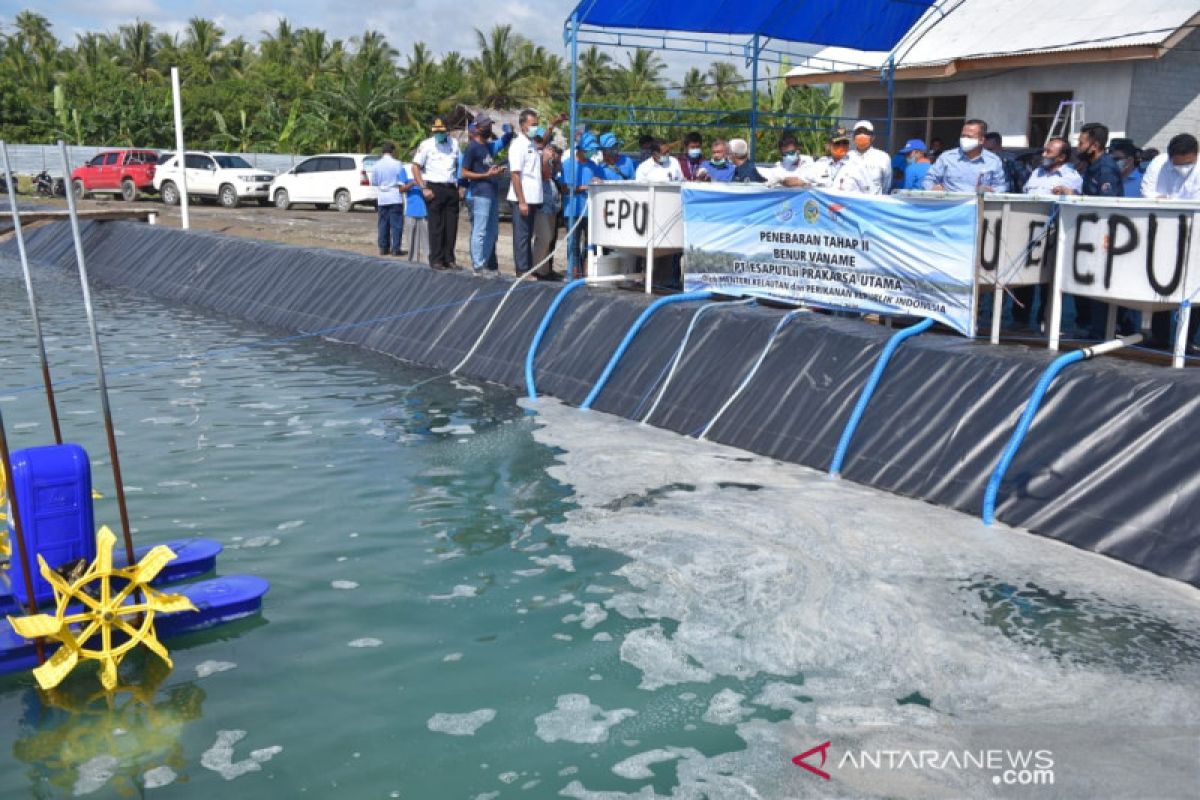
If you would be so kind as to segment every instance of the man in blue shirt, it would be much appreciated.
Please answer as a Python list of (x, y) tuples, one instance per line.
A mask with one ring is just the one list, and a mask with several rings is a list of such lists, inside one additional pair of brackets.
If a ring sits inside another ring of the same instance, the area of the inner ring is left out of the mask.
[(1121, 172), (1123, 180), (1123, 196), (1127, 198), (1138, 198), (1142, 197), (1141, 185), (1144, 174), (1139, 167), (1138, 151), (1131, 140), (1127, 139), (1114, 140), (1110, 145), (1109, 151)]
[(723, 139), (716, 139), (711, 146), (711, 156), (701, 164), (699, 171), (703, 173), (704, 178), (712, 182), (731, 182), (736, 166), (729, 160), (727, 142)]
[(403, 193), (412, 187), (407, 183), (408, 177), (402, 165), (394, 157), (395, 145), (390, 142), (383, 144), (381, 158), (376, 162), (371, 175), (371, 184), (377, 188), (377, 243), (381, 257), (387, 255), (400, 256), (404, 221)]
[(574, 228), (574, 249), (568, 253), (568, 269), (571, 277), (579, 276), (583, 272), (587, 248), (588, 187), (598, 175), (598, 168), (591, 160), (598, 150), (598, 143), (594, 134), (584, 133), (575, 145), (573, 158), (564, 162), (561, 168), (563, 191), (563, 213), (568, 225), (568, 233)]
[(633, 180), (637, 165), (633, 159), (619, 152), (620, 142), (614, 133), (609, 132), (600, 136), (599, 143), (603, 158), (599, 165), (600, 179), (605, 181), (628, 180)]
[(927, 148), (925, 142), (921, 139), (909, 139), (897, 155), (904, 159), (902, 188), (909, 190), (920, 190), (925, 176), (932, 166), (927, 157)]
[(958, 148), (944, 152), (929, 170), (922, 182), (922, 188), (926, 190), (965, 193), (974, 193), (978, 191), (995, 192), (1004, 192), (1008, 186), (1002, 163), (998, 157), (984, 149), (984, 138), (987, 132), (987, 123), (976, 118), (965, 122), (962, 129)]
[(477, 274), (489, 269), (495, 270), (494, 250), (498, 234), (498, 219), (497, 180), (506, 169), (502, 166), (494, 164), (491, 146), (492, 120), (485, 114), (480, 114), (475, 120), (469, 143), (464, 152), (460, 176), (468, 181), (468, 189), (472, 211), (470, 249), (473, 269)]

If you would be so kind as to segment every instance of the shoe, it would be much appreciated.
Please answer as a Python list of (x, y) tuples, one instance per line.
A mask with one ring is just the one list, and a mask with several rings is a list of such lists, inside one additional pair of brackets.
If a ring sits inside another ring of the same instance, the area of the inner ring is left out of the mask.
[(430, 265), (433, 270), (440, 271), (444, 271), (449, 268), (444, 264), (438, 263), (436, 264), (432, 264)]
[(379, 251), (379, 255), (382, 256), (386, 256), (389, 254), (387, 249), (380, 249)]
[(535, 280), (540, 281), (555, 281), (560, 282), (564, 279), (564, 275), (553, 270), (547, 271), (549, 272), (535, 274)]
[(400, 257), (405, 255), (407, 251), (401, 250), (397, 251), (395, 251), (390, 254), (395, 257)]
[(455, 271), (464, 269), (458, 264), (454, 262), (449, 263), (444, 265), (444, 269), (449, 270)]

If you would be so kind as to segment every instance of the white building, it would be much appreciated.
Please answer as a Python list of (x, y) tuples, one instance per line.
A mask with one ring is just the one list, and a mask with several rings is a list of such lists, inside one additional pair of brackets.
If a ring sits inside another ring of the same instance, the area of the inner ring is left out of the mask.
[[(1180, 132), (1200, 133), (1200, 2), (1196, 0), (1094, 0), (1090, 3), (1049, 3), (1044, 0), (943, 0), (919, 21), (895, 50), (894, 129), (888, 148), (894, 152), (909, 138), (940, 139), (948, 147), (955, 146), (964, 119), (981, 118), (1002, 135), (1005, 147), (1041, 146), (1061, 101), (1083, 102), (1083, 121), (1107, 124), (1113, 138), (1130, 137), (1138, 146), (1164, 148), (1171, 137)], [(878, 69), (890, 54), (827, 48), (788, 73), (789, 84), (844, 84), (842, 116), (884, 121), (887, 117), (887, 88)], [(824, 59), (873, 67), (857, 71), (835, 66)]]

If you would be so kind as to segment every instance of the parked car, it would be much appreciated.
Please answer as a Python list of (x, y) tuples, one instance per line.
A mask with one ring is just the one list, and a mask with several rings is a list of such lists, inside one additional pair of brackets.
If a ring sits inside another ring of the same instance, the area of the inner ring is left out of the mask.
[(285, 210), (295, 203), (314, 203), (318, 209), (327, 209), (331, 204), (339, 211), (348, 213), (356, 204), (375, 204), (377, 189), (370, 185), (369, 174), (379, 157), (365, 154), (324, 154), (305, 159), (290, 170), (277, 176), (271, 184), (269, 194), (276, 207)]
[[(214, 199), (227, 208), (237, 207), (240, 202), (253, 199), (266, 206), (269, 202), (268, 188), (274, 177), (272, 173), (253, 167), (239, 155), (213, 152), (188, 151), (185, 156), (186, 186), (189, 197)], [(177, 155), (173, 153), (165, 153), (159, 160), (153, 182), (165, 205), (179, 204), (183, 183)]]
[(70, 176), (72, 186), (77, 198), (81, 199), (90, 193), (96, 194), (107, 193), (118, 194), (128, 203), (138, 199), (140, 193), (155, 190), (154, 177), (159, 156), (156, 151), (140, 149), (121, 149), (101, 152), (84, 165), (75, 169)]

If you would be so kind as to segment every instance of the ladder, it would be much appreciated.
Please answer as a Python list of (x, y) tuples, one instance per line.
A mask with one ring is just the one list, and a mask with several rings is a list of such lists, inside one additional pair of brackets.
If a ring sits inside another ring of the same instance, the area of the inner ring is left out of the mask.
[(1084, 118), (1084, 101), (1068, 100), (1061, 101), (1048, 132), (1044, 146), (1053, 138), (1060, 137), (1065, 139), (1073, 145), (1078, 141), (1078, 134)]

